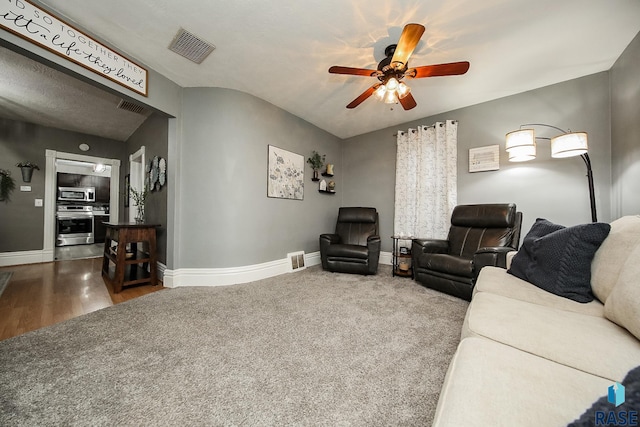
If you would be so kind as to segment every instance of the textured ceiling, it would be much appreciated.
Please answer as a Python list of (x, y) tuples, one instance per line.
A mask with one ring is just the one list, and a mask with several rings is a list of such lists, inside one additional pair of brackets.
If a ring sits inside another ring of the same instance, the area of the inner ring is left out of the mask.
[(122, 98), (111, 94), (7, 49), (0, 47), (0, 110), (0, 117), (27, 122), (124, 141), (141, 125), (150, 113), (138, 114), (116, 108)]
[[(106, 40), (123, 53), (185, 87), (225, 87), (247, 92), (274, 104), (340, 137), (345, 138), (458, 108), (483, 102), (609, 69), (640, 29), (640, 0), (445, 0), (363, 1), (325, 0), (321, 2), (245, 0), (241, 1), (163, 0), (42, 0), (44, 4), (62, 17)], [(326, 72), (331, 65), (375, 68), (387, 45), (397, 42), (404, 25), (411, 22), (424, 24), (426, 30), (410, 61), (411, 66), (468, 60), (472, 65), (466, 75), (408, 80), (419, 106), (407, 112), (399, 106), (390, 107), (371, 98), (352, 111), (344, 107), (375, 82), (374, 78), (332, 75)], [(214, 44), (217, 49), (198, 66), (166, 49), (181, 27)], [(9, 101), (30, 111), (42, 103), (51, 106), (52, 102), (44, 100), (32, 103), (25, 94)], [(6, 110), (5, 88), (0, 88), (3, 105), (0, 110)], [(113, 126), (104, 113), (105, 127)]]

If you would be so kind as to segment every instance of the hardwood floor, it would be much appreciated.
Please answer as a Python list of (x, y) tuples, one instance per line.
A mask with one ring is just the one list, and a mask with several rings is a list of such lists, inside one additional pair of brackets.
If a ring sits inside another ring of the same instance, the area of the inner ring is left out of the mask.
[(154, 286), (149, 285), (126, 288), (116, 295), (104, 282), (101, 276), (102, 257), (96, 258), (59, 261), (47, 263), (2, 267), (0, 271), (11, 271), (13, 274), (6, 288), (0, 297), (0, 340), (12, 337), (94, 311), (153, 292), (164, 289), (161, 284)]

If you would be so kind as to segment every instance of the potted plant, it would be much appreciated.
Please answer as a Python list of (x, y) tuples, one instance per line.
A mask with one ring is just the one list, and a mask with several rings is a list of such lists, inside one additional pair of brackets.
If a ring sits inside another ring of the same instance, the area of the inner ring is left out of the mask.
[(25, 161), (27, 162), (21, 162), (16, 164), (17, 167), (21, 168), (22, 175), (23, 181), (27, 183), (31, 181), (33, 170), (40, 170), (39, 166), (36, 164), (29, 161)]
[(15, 180), (11, 176), (10, 172), (4, 169), (0, 169), (0, 201), (10, 202), (10, 196), (12, 192), (15, 188)]
[(139, 191), (132, 187), (130, 188), (131, 196), (134, 204), (137, 208), (137, 214), (135, 218), (135, 223), (144, 223), (145, 217), (145, 204), (148, 193), (148, 189), (146, 185), (145, 185), (144, 189)]
[(317, 181), (319, 179), (318, 172), (323, 166), (325, 161), (326, 155), (321, 155), (314, 150), (311, 156), (307, 159), (307, 163), (310, 164), (314, 172), (313, 180)]

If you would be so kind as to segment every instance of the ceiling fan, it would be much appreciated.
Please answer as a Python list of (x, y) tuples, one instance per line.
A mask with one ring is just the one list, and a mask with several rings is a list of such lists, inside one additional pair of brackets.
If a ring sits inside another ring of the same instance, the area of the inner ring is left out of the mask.
[(418, 24), (406, 24), (397, 45), (393, 44), (384, 49), (386, 57), (377, 65), (377, 70), (337, 66), (331, 66), (328, 73), (375, 77), (381, 82), (373, 85), (346, 106), (350, 109), (355, 108), (372, 95), (387, 103), (400, 103), (405, 110), (413, 109), (417, 104), (410, 92), (410, 88), (401, 79), (406, 78), (419, 78), (440, 76), (459, 75), (466, 73), (470, 65), (468, 61), (457, 62), (408, 68), (408, 60), (419, 42), (421, 37), (425, 30), (425, 26)]

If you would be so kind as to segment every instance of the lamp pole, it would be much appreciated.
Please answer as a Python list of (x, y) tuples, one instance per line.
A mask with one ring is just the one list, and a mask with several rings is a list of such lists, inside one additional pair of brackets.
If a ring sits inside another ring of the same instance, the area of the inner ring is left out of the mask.
[(590, 159), (588, 153), (583, 153), (581, 156), (587, 168), (587, 175), (589, 190), (590, 199), (590, 203), (592, 222), (597, 222), (597, 216), (595, 198), (594, 185), (593, 180), (593, 176)]

